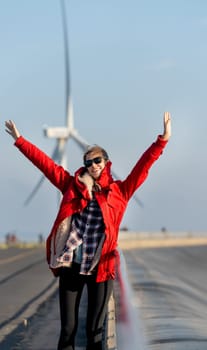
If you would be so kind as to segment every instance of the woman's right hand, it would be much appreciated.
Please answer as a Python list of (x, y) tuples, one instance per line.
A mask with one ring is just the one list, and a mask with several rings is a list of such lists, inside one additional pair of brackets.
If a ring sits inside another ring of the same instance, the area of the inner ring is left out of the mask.
[(11, 120), (7, 120), (9, 121), (5, 121), (5, 123), (6, 129), (5, 129), (7, 133), (11, 135), (14, 139), (16, 141), (19, 136), (20, 138), (20, 134), (17, 128), (16, 127), (15, 123)]

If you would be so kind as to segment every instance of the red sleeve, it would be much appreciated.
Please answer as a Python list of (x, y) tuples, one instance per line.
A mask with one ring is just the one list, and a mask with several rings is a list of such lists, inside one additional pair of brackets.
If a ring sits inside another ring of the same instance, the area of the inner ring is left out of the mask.
[(167, 143), (167, 141), (162, 139), (163, 138), (159, 135), (157, 139), (144, 153), (138, 161), (128, 176), (121, 184), (120, 188), (123, 194), (127, 201), (129, 200), (134, 193), (141, 185), (146, 179), (148, 175), (149, 170), (155, 161), (159, 158), (163, 151), (163, 150)]
[(26, 140), (24, 137), (20, 136), (15, 142), (14, 144), (24, 155), (26, 157), (53, 183), (54, 187), (55, 186), (63, 193), (64, 193), (72, 177), (69, 172), (68, 172), (61, 166), (57, 164), (53, 161), (53, 159), (46, 155), (46, 154), (33, 144)]

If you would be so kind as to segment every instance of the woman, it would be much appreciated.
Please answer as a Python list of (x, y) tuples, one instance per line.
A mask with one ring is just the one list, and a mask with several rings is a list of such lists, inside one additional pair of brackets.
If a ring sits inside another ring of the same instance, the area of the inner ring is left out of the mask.
[(95, 146), (88, 148), (83, 157), (84, 166), (79, 169), (72, 175), (56, 163), (43, 152), (20, 135), (18, 130), (12, 121), (5, 121), (6, 131), (15, 139), (15, 145), (61, 192), (63, 196), (57, 216), (47, 241), (47, 261), (55, 276), (59, 276), (59, 290), (61, 330), (58, 346), (58, 350), (74, 350), (75, 336), (77, 328), (79, 303), (84, 285), (86, 284), (88, 293), (87, 330), (87, 350), (102, 350), (102, 337), (103, 325), (106, 314), (108, 301), (112, 292), (115, 275), (115, 263), (117, 255), (117, 242), (120, 223), (129, 200), (137, 189), (146, 179), (151, 166), (160, 156), (171, 135), (171, 122), (170, 113), (164, 112), (164, 129), (163, 134), (158, 136), (156, 141), (146, 150), (124, 181), (114, 181), (110, 173), (111, 164), (107, 152), (99, 146)]

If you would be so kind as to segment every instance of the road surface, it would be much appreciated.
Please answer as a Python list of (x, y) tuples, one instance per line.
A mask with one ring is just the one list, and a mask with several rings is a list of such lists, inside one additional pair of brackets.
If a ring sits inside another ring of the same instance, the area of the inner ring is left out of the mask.
[(202, 246), (192, 246), (133, 249), (124, 250), (124, 256), (126, 261), (129, 278), (133, 291), (133, 300), (134, 306), (141, 313), (145, 335), (148, 344), (147, 349), (154, 350), (207, 350), (207, 245)]

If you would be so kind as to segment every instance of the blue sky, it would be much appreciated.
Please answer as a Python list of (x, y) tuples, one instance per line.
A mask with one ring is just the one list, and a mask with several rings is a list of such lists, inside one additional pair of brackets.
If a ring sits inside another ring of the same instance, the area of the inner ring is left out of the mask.
[[(71, 85), (74, 108), (75, 125), (82, 137), (92, 144), (97, 143), (107, 149), (113, 163), (113, 168), (123, 180), (136, 161), (162, 130), (163, 111), (170, 111), (172, 116), (173, 135), (162, 156), (153, 167), (147, 180), (136, 194), (144, 204), (143, 208), (138, 207), (132, 199), (121, 225), (137, 231), (156, 231), (164, 227), (171, 231), (206, 231), (207, 188), (206, 183), (206, 155), (207, 143), (206, 139), (207, 121), (206, 115), (207, 49), (206, 41), (207, 33), (207, 4), (205, 0), (144, 1), (134, 0), (125, 1), (109, 0), (102, 1), (92, 0), (65, 0), (66, 4), (69, 34)], [(30, 1), (0, 0), (0, 43), (1, 47), (0, 72), (0, 101), (1, 179), (0, 190), (2, 203), (0, 231), (1, 237), (7, 232), (14, 231), (20, 236), (28, 234), (28, 237), (40, 232), (47, 236), (57, 212), (57, 191), (46, 181), (31, 203), (27, 207), (23, 207), (23, 202), (41, 175), (12, 145), (12, 139), (4, 132), (4, 120), (9, 119), (14, 120), (22, 134), (50, 155), (55, 145), (55, 141), (46, 139), (43, 134), (43, 125), (65, 125), (65, 91), (63, 41), (60, 5), (59, 0)], [(67, 145), (68, 169), (72, 172), (82, 164), (82, 155), (72, 139)]]

